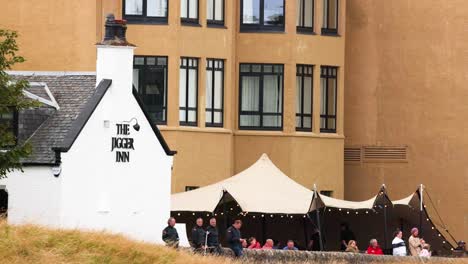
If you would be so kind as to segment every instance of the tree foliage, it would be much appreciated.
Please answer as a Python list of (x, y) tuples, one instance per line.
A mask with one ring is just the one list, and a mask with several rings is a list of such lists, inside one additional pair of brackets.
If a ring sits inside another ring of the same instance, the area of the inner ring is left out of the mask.
[[(33, 107), (38, 103), (26, 98), (23, 94), (23, 90), (30, 85), (26, 80), (13, 80), (11, 76), (6, 73), (7, 70), (11, 70), (13, 65), (24, 62), (24, 58), (17, 55), (18, 47), (16, 40), (19, 35), (14, 31), (0, 29), (0, 116), (4, 117), (18, 112), (22, 109)], [(31, 148), (29, 144), (17, 142), (16, 136), (11, 125), (4, 122), (0, 122), (0, 178), (6, 177), (7, 173), (13, 170), (17, 169), (21, 170), (21, 158), (25, 157), (31, 154)]]

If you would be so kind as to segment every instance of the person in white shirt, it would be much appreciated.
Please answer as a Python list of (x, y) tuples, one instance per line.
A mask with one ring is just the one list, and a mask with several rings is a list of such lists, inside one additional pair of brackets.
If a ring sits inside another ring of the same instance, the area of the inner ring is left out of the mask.
[(406, 256), (407, 254), (406, 246), (404, 240), (402, 239), (403, 233), (402, 235), (402, 231), (398, 230), (394, 233), (394, 238), (392, 242), (393, 254), (393, 256)]

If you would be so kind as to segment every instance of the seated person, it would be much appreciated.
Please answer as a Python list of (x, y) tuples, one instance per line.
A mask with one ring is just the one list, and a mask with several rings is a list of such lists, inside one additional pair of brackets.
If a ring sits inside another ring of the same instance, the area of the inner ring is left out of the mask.
[(260, 244), (256, 239), (255, 237), (252, 237), (248, 239), (249, 243), (247, 244), (249, 244), (248, 249), (261, 249), (261, 245)]
[(383, 251), (382, 250), (378, 244), (377, 240), (375, 239), (371, 239), (370, 242), (370, 244), (366, 251), (366, 254), (373, 255), (383, 255)]
[(264, 250), (269, 250), (273, 249), (274, 243), (272, 239), (267, 239), (263, 247), (261, 248)]
[(348, 243), (348, 245), (345, 251), (345, 252), (354, 253), (359, 253), (359, 248), (358, 250), (357, 244), (355, 240), (350, 240)]
[(430, 246), (430, 245), (426, 243), (424, 244), (423, 244), (421, 252), (419, 254), (420, 257), (431, 257)]
[(285, 250), (298, 250), (297, 246), (296, 248), (295, 245), (295, 244), (293, 240), (288, 240), (287, 242), (287, 246), (282, 249)]

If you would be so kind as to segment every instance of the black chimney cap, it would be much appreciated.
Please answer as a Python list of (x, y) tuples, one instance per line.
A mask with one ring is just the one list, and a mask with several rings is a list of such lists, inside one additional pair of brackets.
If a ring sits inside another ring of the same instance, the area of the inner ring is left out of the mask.
[(126, 41), (126, 32), (127, 28), (126, 24), (126, 20), (116, 20), (114, 14), (108, 14), (106, 17), (105, 28), (105, 32), (104, 39), (97, 45), (102, 45), (125, 46), (136, 46)]

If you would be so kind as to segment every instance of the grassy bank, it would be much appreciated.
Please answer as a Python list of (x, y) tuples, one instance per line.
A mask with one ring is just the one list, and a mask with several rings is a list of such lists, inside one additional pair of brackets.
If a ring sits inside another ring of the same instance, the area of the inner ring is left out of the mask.
[(121, 236), (112, 235), (101, 233), (91, 233), (75, 231), (49, 230), (45, 228), (34, 226), (11, 226), (6, 224), (5, 221), (0, 221), (0, 263), (24, 263), (47, 264), (70, 263), (120, 263), (124, 264), (133, 263), (153, 263), (202, 264), (225, 264), (233, 263), (230, 259), (213, 258), (194, 256), (186, 253), (168, 249), (163, 247), (134, 242), (126, 239)]
[[(151, 264), (228, 264), (241, 263), (227, 258), (204, 257), (170, 249), (163, 247), (131, 241), (121, 236), (98, 233), (62, 230), (52, 230), (35, 226), (9, 226), (4, 221), (0, 221), (0, 263), (19, 264), (25, 263), (44, 264), (73, 263), (90, 263), (103, 264), (107, 263), (126, 264), (132, 263)], [(306, 263), (328, 263), (332, 264), (351, 263), (398, 263), (405, 264), (426, 262), (419, 259), (406, 258), (391, 259), (391, 257), (377, 258), (372, 259), (367, 256), (358, 254), (354, 256), (340, 253), (315, 254), (313, 259)], [(301, 257), (283, 258), (288, 254), (297, 254), (292, 252), (268, 251), (251, 251), (246, 254), (251, 256), (242, 263), (265, 263), (265, 259), (270, 259), (270, 263), (286, 263), (292, 259), (296, 259), (293, 263), (305, 263), (298, 261)], [(441, 259), (437, 260), (433, 258), (429, 263), (451, 263), (455, 264), (468, 263), (468, 259)]]

